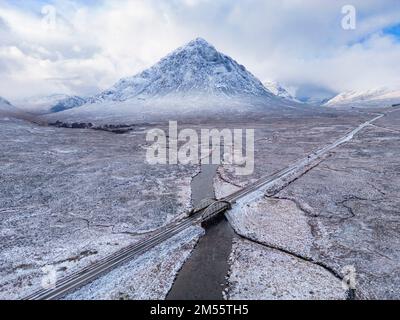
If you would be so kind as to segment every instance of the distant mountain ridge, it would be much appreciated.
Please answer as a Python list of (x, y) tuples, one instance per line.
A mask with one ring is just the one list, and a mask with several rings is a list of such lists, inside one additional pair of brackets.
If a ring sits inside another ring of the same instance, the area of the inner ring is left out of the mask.
[(17, 102), (17, 106), (22, 110), (30, 113), (37, 114), (44, 114), (64, 111), (70, 109), (81, 106), (88, 102), (89, 99), (84, 97), (74, 96), (69, 95), (65, 94), (54, 94), (46, 96), (38, 96), (26, 98)]
[(12, 107), (12, 104), (7, 100), (2, 97), (0, 97), (0, 105), (1, 107), (5, 107), (9, 106), (7, 107)]
[(263, 84), (265, 87), (267, 89), (276, 96), (291, 101), (301, 103), (299, 100), (289, 93), (287, 89), (285, 88), (279, 83), (275, 81), (271, 80), (266, 80), (268, 81), (264, 81)]
[(7, 116), (15, 117), (19, 112), (19, 110), (10, 102), (4, 98), (2, 97), (0, 97), (0, 116), (4, 116), (9, 117)]
[(390, 106), (394, 104), (400, 104), (400, 89), (396, 89), (384, 87), (374, 89), (362, 91), (347, 91), (339, 94), (332, 99), (327, 102), (324, 106), (340, 106), (371, 107)]
[(91, 99), (82, 97), (76, 96), (69, 96), (65, 98), (58, 101), (50, 108), (50, 112), (55, 113), (56, 113), (60, 112), (79, 107), (87, 103)]
[(16, 107), (7, 100), (5, 98), (1, 97), (0, 98), (0, 111), (4, 113), (5, 112), (15, 112), (17, 111)]

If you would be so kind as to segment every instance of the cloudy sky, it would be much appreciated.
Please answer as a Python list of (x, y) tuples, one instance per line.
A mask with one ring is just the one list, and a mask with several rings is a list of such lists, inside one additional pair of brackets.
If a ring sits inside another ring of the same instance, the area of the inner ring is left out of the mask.
[[(60, 93), (90, 95), (110, 86), (121, 77), (133, 75), (155, 63), (169, 52), (196, 37), (203, 37), (223, 52), (242, 63), (261, 80), (274, 79), (303, 95), (339, 92), (352, 89), (359, 90), (383, 86), (400, 86), (400, 0), (280, 0), (98, 0), (0, 0), (0, 96), (13, 100), (30, 96)], [(353, 31), (342, 28), (343, 6), (348, 4), (355, 6), (357, 15), (356, 27)]]

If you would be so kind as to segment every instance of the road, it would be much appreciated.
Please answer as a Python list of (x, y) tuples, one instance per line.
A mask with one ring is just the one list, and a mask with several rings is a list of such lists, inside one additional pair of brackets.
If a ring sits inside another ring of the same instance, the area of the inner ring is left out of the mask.
[(312, 153), (305, 158), (298, 161), (286, 168), (272, 175), (263, 178), (251, 185), (230, 195), (222, 200), (211, 203), (207, 208), (200, 210), (184, 220), (176, 222), (162, 228), (149, 237), (123, 249), (107, 257), (80, 271), (58, 281), (55, 289), (41, 290), (25, 298), (25, 300), (54, 300), (63, 298), (69, 293), (74, 291), (89, 283), (124, 263), (136, 258), (169, 239), (191, 226), (202, 223), (226, 211), (233, 205), (240, 201), (251, 202), (264, 195), (265, 191), (277, 183), (290, 176), (293, 180), (297, 174), (320, 159), (329, 152), (343, 144), (351, 141), (358, 132), (371, 125), (378, 120), (385, 116), (385, 114), (379, 114), (373, 119), (362, 124), (333, 143), (328, 145), (323, 148)]

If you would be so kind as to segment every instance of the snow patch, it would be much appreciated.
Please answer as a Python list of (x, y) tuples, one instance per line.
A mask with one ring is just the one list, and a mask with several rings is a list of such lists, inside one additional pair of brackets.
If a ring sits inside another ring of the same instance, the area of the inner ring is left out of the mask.
[(239, 239), (234, 241), (233, 247), (230, 259), (231, 268), (228, 280), (229, 286), (225, 294), (227, 300), (342, 300), (346, 299), (346, 290), (343, 289), (341, 281), (323, 268), (317, 265), (288, 254), (256, 244), (246, 240)]
[(158, 300), (165, 299), (174, 282), (176, 275), (190, 255), (199, 238), (204, 234), (204, 230), (199, 227), (191, 227), (141, 256), (125, 264), (66, 297), (66, 300)]

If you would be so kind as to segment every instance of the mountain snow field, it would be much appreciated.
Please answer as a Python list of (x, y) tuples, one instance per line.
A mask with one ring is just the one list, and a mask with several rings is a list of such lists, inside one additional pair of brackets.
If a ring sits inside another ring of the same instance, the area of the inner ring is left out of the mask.
[(197, 38), (168, 55), (152, 67), (132, 77), (123, 78), (109, 89), (87, 99), (87, 103), (82, 106), (74, 107), (69, 110), (49, 115), (46, 118), (52, 121), (58, 120), (68, 122), (75, 121), (110, 122), (119, 122), (123, 119), (133, 121), (160, 116), (170, 116), (186, 114), (195, 114), (236, 112), (240, 113), (266, 109), (277, 110), (294, 108), (302, 106), (281, 87), (277, 95), (269, 90), (252, 74), (245, 67), (226, 55), (217, 51), (213, 46), (203, 39)]
[(340, 94), (330, 100), (324, 105), (329, 107), (333, 106), (340, 107), (386, 107), (391, 106), (396, 104), (400, 104), (400, 89), (393, 89), (384, 87), (386, 88), (381, 88), (368, 90), (364, 91), (348, 91)]
[(269, 81), (264, 81), (263, 84), (265, 87), (267, 89), (276, 96), (291, 101), (299, 103), (302, 103), (297, 99), (285, 88), (277, 82), (276, 81), (268, 80)]

